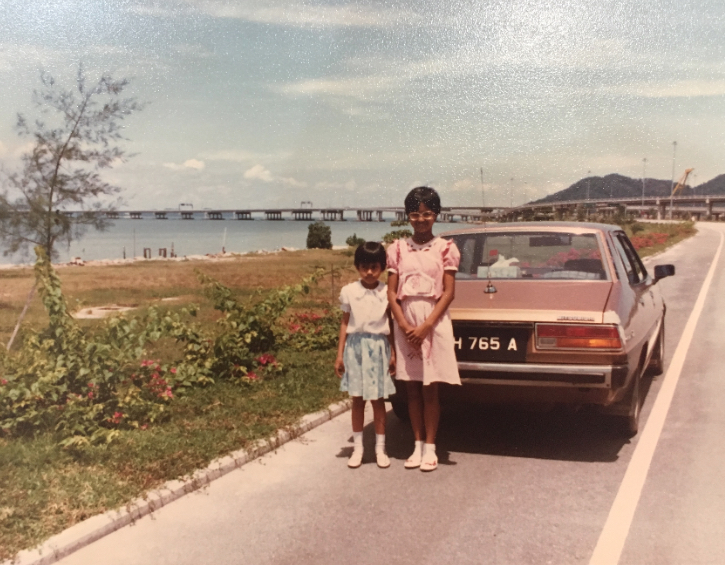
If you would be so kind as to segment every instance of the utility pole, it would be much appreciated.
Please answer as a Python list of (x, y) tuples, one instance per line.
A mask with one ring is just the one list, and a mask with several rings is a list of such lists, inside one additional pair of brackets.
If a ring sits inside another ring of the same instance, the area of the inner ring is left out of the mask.
[[(483, 169), (481, 166), (480, 170), (481, 186), (482, 204), (482, 208), (485, 208), (485, 197), (484, 184), (483, 173)], [(481, 211), (485, 213), (483, 210)]]
[(673, 141), (673, 149), (672, 168), (671, 191), (669, 213), (669, 219), (672, 219), (673, 215), (673, 197), (675, 181), (675, 161), (676, 153), (677, 141)]
[(588, 202), (590, 199), (590, 186), (591, 180), (590, 176), (591, 174), (591, 170), (588, 170), (587, 173), (587, 198), (586, 198)]
[(642, 159), (643, 163), (643, 167), (642, 184), (642, 206), (646, 205), (645, 204), (645, 183), (646, 165), (647, 159), (646, 157)]

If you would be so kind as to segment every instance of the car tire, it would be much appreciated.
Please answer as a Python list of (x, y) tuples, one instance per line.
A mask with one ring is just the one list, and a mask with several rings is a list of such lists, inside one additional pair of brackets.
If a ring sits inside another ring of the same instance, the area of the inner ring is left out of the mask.
[(641, 376), (642, 372), (639, 368), (632, 378), (632, 382), (630, 386), (630, 390), (627, 395), (625, 401), (628, 405), (628, 413), (623, 416), (617, 416), (619, 430), (624, 437), (630, 438), (636, 435), (639, 430), (639, 424), (641, 409), (641, 399), (640, 395), (641, 383)]
[(409, 421), (409, 417), (408, 406), (407, 402), (396, 399), (391, 400), (392, 408), (394, 413), (398, 418), (400, 420), (405, 422)]
[(658, 376), (664, 373), (664, 369), (665, 345), (664, 346), (665, 336), (665, 332), (664, 317), (663, 317), (661, 326), (648, 367), (647, 373), (651, 376)]

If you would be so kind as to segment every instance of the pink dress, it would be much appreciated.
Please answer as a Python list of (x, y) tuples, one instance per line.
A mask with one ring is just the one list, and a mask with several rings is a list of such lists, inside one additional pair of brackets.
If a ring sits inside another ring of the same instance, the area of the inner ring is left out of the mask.
[[(398, 274), (397, 300), (401, 305), (406, 320), (413, 326), (418, 326), (429, 316), (443, 292), (443, 271), (457, 271), (460, 258), (460, 253), (454, 242), (437, 237), (422, 245), (415, 244), (412, 239), (396, 240), (387, 250), (387, 270)], [(395, 321), (394, 326), (395, 345), (397, 359), (396, 379), (404, 381), (420, 381), (425, 385), (435, 382), (461, 384), (454, 349), (454, 337), (449, 312), (445, 311), (418, 349), (409, 344), (404, 333)]]

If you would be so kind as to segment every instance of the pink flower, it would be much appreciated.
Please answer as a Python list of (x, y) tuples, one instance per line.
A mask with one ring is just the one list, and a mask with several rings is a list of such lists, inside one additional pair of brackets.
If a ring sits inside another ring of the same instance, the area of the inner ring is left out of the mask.
[(258, 375), (252, 371), (251, 371), (247, 373), (246, 377), (251, 380), (255, 380), (258, 379)]
[(94, 397), (94, 393), (89, 391), (87, 395), (89, 399), (93, 399)]
[(5, 379), (0, 379), (0, 383), (1, 385), (5, 385), (9, 382)]
[(177, 373), (177, 369), (175, 368), (171, 368), (170, 371), (172, 374), (176, 374)]
[(113, 423), (118, 424), (123, 419), (124, 415), (122, 412), (121, 412), (116, 411), (113, 416), (112, 421)]

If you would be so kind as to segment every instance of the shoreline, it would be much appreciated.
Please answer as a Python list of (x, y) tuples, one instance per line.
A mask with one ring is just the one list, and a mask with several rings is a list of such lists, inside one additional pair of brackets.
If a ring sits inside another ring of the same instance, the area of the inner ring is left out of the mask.
[[(261, 249), (247, 252), (231, 252), (199, 254), (171, 257), (154, 257), (146, 258), (142, 256), (123, 259), (99, 259), (86, 261), (79, 257), (74, 257), (71, 261), (52, 264), (54, 268), (59, 269), (74, 267), (118, 266), (144, 262), (173, 262), (200, 261), (217, 262), (230, 259), (264, 255), (270, 255), (288, 252), (305, 251), (306, 249), (285, 246), (272, 250)], [(30, 269), (34, 269), (34, 263), (6, 263), (0, 265), (0, 271)], [(348, 249), (348, 246), (333, 246), (331, 250), (336, 251)]]

